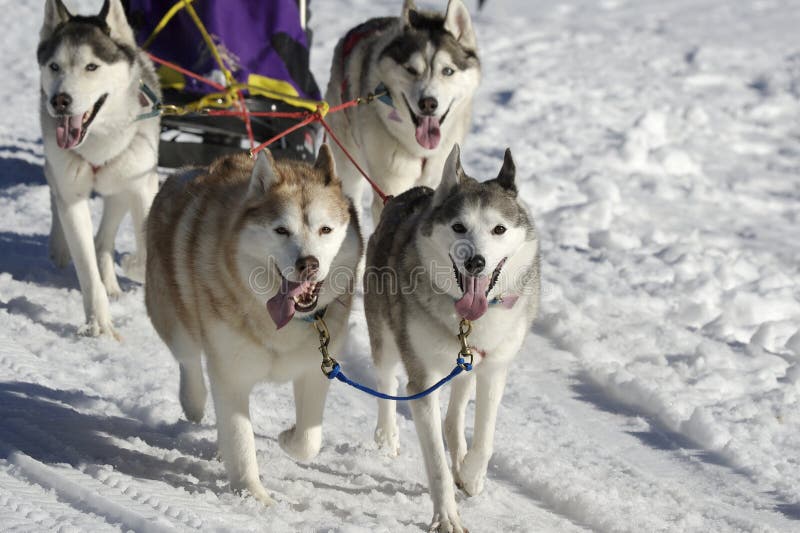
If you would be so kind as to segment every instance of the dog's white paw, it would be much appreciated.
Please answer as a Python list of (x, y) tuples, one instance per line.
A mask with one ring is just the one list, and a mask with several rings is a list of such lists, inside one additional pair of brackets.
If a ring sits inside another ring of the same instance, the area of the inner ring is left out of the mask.
[(397, 426), (393, 428), (384, 428), (380, 427), (376, 428), (374, 435), (374, 439), (378, 446), (387, 453), (390, 457), (396, 457), (399, 453), (399, 434)]
[(285, 452), (297, 461), (306, 462), (316, 457), (319, 452), (321, 445), (321, 434), (319, 431), (303, 432), (297, 432), (295, 426), (280, 433), (279, 438), (279, 445)]
[(471, 450), (466, 455), (454, 475), (456, 485), (463, 490), (470, 496), (475, 496), (483, 491), (488, 462), (486, 457)]
[(101, 321), (95, 318), (90, 318), (83, 326), (79, 327), (77, 332), (79, 336), (90, 337), (97, 337), (103, 335), (110, 335), (117, 340), (121, 340), (120, 336), (116, 332), (113, 327), (110, 320), (103, 320)]
[(121, 259), (121, 264), (125, 276), (136, 282), (144, 283), (145, 277), (145, 265), (146, 261), (141, 257), (135, 254), (125, 254)]
[(464, 527), (462, 525), (457, 511), (448, 511), (443, 509), (434, 514), (432, 521), (429, 527), (429, 533), (469, 533), (469, 531)]
[(259, 480), (245, 483), (241, 486), (236, 486), (232, 487), (235, 492), (244, 496), (248, 494), (253, 497), (265, 506), (270, 506), (276, 503), (274, 499), (268, 494), (266, 490), (260, 482)]

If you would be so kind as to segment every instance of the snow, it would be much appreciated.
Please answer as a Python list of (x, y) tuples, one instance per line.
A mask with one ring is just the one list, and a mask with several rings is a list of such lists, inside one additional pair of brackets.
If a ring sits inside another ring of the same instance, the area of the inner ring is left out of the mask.
[[(475, 498), (458, 497), (463, 521), (473, 531), (797, 531), (800, 527), (800, 101), (800, 3), (792, 0), (604, 0), (529, 1), (491, 0), (475, 18), (484, 72), (472, 129), (463, 151), (467, 172), (493, 177), (507, 145), (514, 150), (521, 195), (531, 208), (542, 234), (543, 311), (511, 374), (497, 424), (496, 446), (484, 492)], [(290, 386), (262, 385), (254, 392), (252, 406), (262, 480), (279, 503), (270, 509), (231, 493), (216, 453), (213, 408), (200, 426), (183, 420), (177, 396), (177, 366), (144, 315), (143, 288), (130, 281), (111, 311), (123, 340), (77, 338), (83, 312), (73, 268), (58, 270), (48, 261), (47, 242), (50, 218), (37, 115), (38, 79), (34, 50), (43, 9), (39, 2), (2, 2), (7, 49), (1, 85), (6, 101), (0, 131), (0, 530), (115, 531), (416, 531), (427, 526), (432, 507), (409, 408), (400, 406), (401, 456), (386, 458), (372, 443), (376, 404), (358, 391), (334, 383), (328, 402), (321, 455), (307, 464), (295, 463), (277, 447), (277, 433), (293, 422)], [(398, 13), (400, 1), (343, 0), (312, 3), (313, 70), (324, 87), (335, 40), (366, 17)], [(356, 303), (347, 348), (341, 357), (350, 376), (374, 385), (361, 300)], [(132, 249), (132, 230), (126, 221), (117, 245), (120, 252)], [(99, 1), (67, 2), (91, 10)]]

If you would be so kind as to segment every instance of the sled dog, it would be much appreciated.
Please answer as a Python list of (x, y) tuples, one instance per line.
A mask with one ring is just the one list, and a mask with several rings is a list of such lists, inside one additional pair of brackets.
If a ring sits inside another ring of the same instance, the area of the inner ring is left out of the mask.
[[(122, 218), (131, 210), (135, 229), (137, 254), (123, 258), (126, 274), (134, 279), (143, 280), (145, 219), (158, 186), (156, 170), (159, 135), (159, 119), (147, 115), (159, 94), (158, 80), (151, 62), (136, 46), (133, 33), (126, 19), (120, 0), (106, 0), (98, 14), (91, 16), (72, 15), (60, 0), (47, 0), (37, 53), (41, 77), (40, 117), (45, 157), (44, 172), (51, 191), (52, 226), (50, 237), (50, 254), (56, 264), (63, 268), (71, 259), (75, 265), (87, 320), (78, 333), (94, 336), (104, 333), (114, 334), (109, 309), (109, 298), (119, 295), (120, 291), (114, 267), (114, 240)], [(94, 241), (88, 200), (93, 190), (104, 197), (104, 207), (101, 222)]]
[[(388, 195), (396, 195), (416, 185), (434, 187), (439, 183), (444, 162), (454, 143), (461, 143), (470, 128), (473, 96), (479, 84), (480, 72), (476, 39), (468, 10), (460, 0), (450, 0), (445, 14), (417, 10), (412, 0), (406, 0), (401, 17), (374, 18), (350, 30), (335, 49), (326, 99), (332, 106), (373, 93), (386, 95), (368, 105), (355, 106), (329, 117), (331, 128), (355, 159)], [(345, 192), (360, 204), (363, 178), (338, 146), (333, 146), (336, 163), (345, 185)], [(373, 197), (373, 217), (376, 224), (381, 207), (380, 198)]]
[[(460, 346), (456, 337), (461, 319), (472, 321), (468, 341), (475, 358), (474, 370), (454, 378), (445, 423), (445, 437), (450, 454), (452, 473), (448, 470), (442, 435), (438, 391), (409, 403), (421, 445), (434, 508), (431, 530), (464, 532), (456, 506), (454, 482), (470, 496), (481, 492), (492, 450), (497, 409), (501, 399), (508, 370), (539, 310), (539, 255), (537, 234), (531, 217), (516, 196), (515, 167), (509, 150), (497, 178), (481, 183), (466, 175), (461, 167), (459, 148), (456, 144), (445, 163), (441, 182), (436, 189), (416, 187), (390, 200), (368, 245), (364, 281), (366, 315), (380, 392), (397, 394), (396, 368), (401, 361), (408, 375), (407, 394), (415, 394), (428, 388), (453, 369)], [(375, 439), (394, 456), (399, 447), (395, 402), (380, 400)], [(477, 389), (473, 444), (468, 450), (465, 438), (465, 409), (473, 388)]]
[(323, 144), (315, 165), (296, 161), (274, 161), (265, 149), (254, 164), (244, 153), (217, 160), (208, 169), (194, 169), (168, 179), (156, 197), (148, 220), (147, 235), (148, 248), (145, 291), (146, 307), (154, 327), (180, 364), (180, 401), (187, 419), (201, 421), (207, 394), (200, 357), (205, 354), (217, 420), (219, 450), (233, 490), (246, 490), (266, 504), (273, 502), (259, 480), (254, 437), (249, 414), (249, 395), (255, 383), (293, 381), (297, 424), (279, 435), (279, 444), (291, 456), (300, 461), (311, 460), (320, 450), (322, 417), (329, 381), (321, 372), (318, 336), (312, 323), (316, 314), (322, 314), (332, 337), (332, 350), (336, 350), (346, 330), (357, 266), (364, 246), (353, 205), (343, 194), (329, 147)]

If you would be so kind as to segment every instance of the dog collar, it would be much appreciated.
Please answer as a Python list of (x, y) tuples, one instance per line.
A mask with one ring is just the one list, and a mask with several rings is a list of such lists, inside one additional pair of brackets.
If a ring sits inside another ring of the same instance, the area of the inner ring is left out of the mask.
[(319, 318), (324, 318), (325, 314), (327, 310), (327, 307), (325, 307), (312, 314), (307, 315), (302, 317), (296, 317), (297, 319), (307, 323), (312, 324)]
[(373, 93), (379, 101), (393, 108), (395, 108), (392, 97), (391, 96), (386, 85), (380, 81), (373, 91)]
[(151, 106), (151, 110), (140, 114), (134, 118), (134, 122), (156, 117), (161, 114), (161, 102), (153, 89), (148, 86), (144, 81), (140, 80), (140, 104), (144, 107)]

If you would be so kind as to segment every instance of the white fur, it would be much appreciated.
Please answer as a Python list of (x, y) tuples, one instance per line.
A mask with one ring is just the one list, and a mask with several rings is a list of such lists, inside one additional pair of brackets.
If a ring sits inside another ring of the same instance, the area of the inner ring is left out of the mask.
[[(439, 391), (410, 402), (424, 460), (434, 509), (431, 532), (464, 532), (456, 505), (454, 484), (471, 496), (482, 492), (489, 461), (492, 454), (497, 413), (509, 368), (521, 347), (530, 325), (538, 312), (539, 292), (538, 261), (538, 241), (527, 233), (532, 227), (520, 227), (512, 220), (506, 220), (496, 208), (466, 202), (453, 219), (437, 222), (428, 236), (418, 228), (401, 230), (414, 232), (405, 247), (415, 246), (414, 260), (401, 256), (388, 263), (399, 268), (398, 279), (407, 279), (409, 273), (424, 269), (420, 284), (431, 282), (433, 291), (399, 292), (399, 297), (385, 299), (370, 282), (365, 289), (365, 307), (376, 315), (367, 317), (377, 370), (379, 391), (393, 395), (397, 393), (396, 369), (402, 360), (409, 375), (407, 394), (414, 394), (430, 387), (453, 369), (459, 348), (456, 338), (460, 320), (453, 303), (463, 294), (454, 277), (451, 256), (460, 271), (467, 257), (479, 254), (486, 258), (486, 273), (492, 273), (501, 261), (506, 260), (497, 281), (487, 297), (518, 297), (514, 306), (491, 305), (485, 314), (472, 322), (468, 342), (473, 349), (474, 369), (450, 381), (451, 395), (444, 426), (444, 434), (452, 461), (448, 467), (443, 438)], [(394, 402), (379, 399), (379, 411), (375, 439), (391, 455), (396, 455), (400, 447)], [(457, 194), (461, 174), (457, 146), (445, 166), (444, 177), (432, 200), (432, 209), (436, 209), (445, 196)], [(465, 410), (473, 390), (477, 392), (473, 442), (468, 447), (465, 435)], [(370, 242), (369, 258), (379, 254), (395, 254), (394, 243), (379, 240)], [(407, 352), (400, 353), (398, 334), (411, 345)], [(459, 234), (452, 229), (454, 223), (463, 224), (468, 231)], [(500, 223), (507, 230), (499, 236), (491, 231)], [(405, 313), (392, 311), (407, 306)]]
[[(132, 212), (137, 248), (136, 256), (124, 258), (127, 275), (142, 281), (145, 257), (144, 222), (158, 186), (156, 170), (159, 128), (157, 119), (134, 122), (135, 117), (142, 112), (139, 96), (139, 80), (146, 75), (134, 62), (133, 68), (125, 61), (107, 64), (94, 57), (89, 46), (71, 47), (62, 43), (41, 70), (42, 101), (40, 115), (45, 156), (45, 175), (50, 186), (53, 218), (50, 240), (51, 255), (58, 266), (65, 266), (71, 258), (75, 265), (83, 297), (86, 320), (79, 333), (94, 336), (104, 333), (114, 334), (108, 299), (120, 293), (113, 264), (114, 239), (121, 220), (128, 211)], [(76, 114), (90, 110), (103, 93), (108, 93), (107, 99), (90, 126), (82, 143), (70, 150), (60, 149), (55, 140), (56, 119), (50, 100), (52, 96), (64, 92), (73, 98), (70, 114)], [(112, 0), (107, 18), (112, 37), (134, 47), (133, 32), (127, 24), (120, 0)], [(41, 35), (42, 40), (49, 38), (57, 24), (68, 16), (58, 1), (48, 0)], [(104, 213), (94, 241), (88, 200), (93, 190), (105, 197)], [(96, 71), (86, 71), (88, 62), (100, 65)], [(58, 72), (50, 70), (49, 63), (59, 64)], [(91, 166), (100, 167), (95, 174)]]
[[(393, 107), (379, 101), (330, 115), (329, 122), (337, 136), (359, 164), (387, 195), (396, 195), (417, 185), (436, 187), (441, 177), (444, 162), (454, 143), (461, 143), (469, 130), (471, 122), (472, 99), (480, 81), (480, 68), (456, 69), (452, 76), (443, 76), (442, 70), (453, 65), (447, 50), (438, 50), (431, 44), (424, 55), (416, 54), (410, 61), (420, 74), (414, 77), (401, 65), (388, 58), (377, 61), (378, 52), (403, 31), (402, 18), (398, 18), (395, 24), (377, 39), (367, 39), (355, 47), (349, 56), (346, 71), (342, 72), (340, 48), (334, 59), (326, 99), (332, 106), (341, 103), (343, 77), (359, 93), (350, 96), (364, 96), (375, 89), (381, 82), (387, 86), (393, 99)], [(407, 99), (414, 113), (420, 114), (417, 104), (422, 96), (435, 97), (440, 104), (436, 115), (440, 117), (450, 108), (442, 127), (439, 146), (432, 150), (421, 147), (415, 139), (415, 127), (403, 98)], [(347, 193), (359, 206), (365, 180), (337, 144), (331, 143), (337, 167)], [(460, 0), (452, 0), (448, 3), (447, 28), (462, 36), (461, 42), (475, 49), (475, 37), (468, 11)], [(374, 194), (372, 205), (373, 219), (377, 221), (382, 208), (381, 198)], [(361, 70), (366, 63), (367, 71)], [(404, 12), (411, 6), (405, 5)]]

